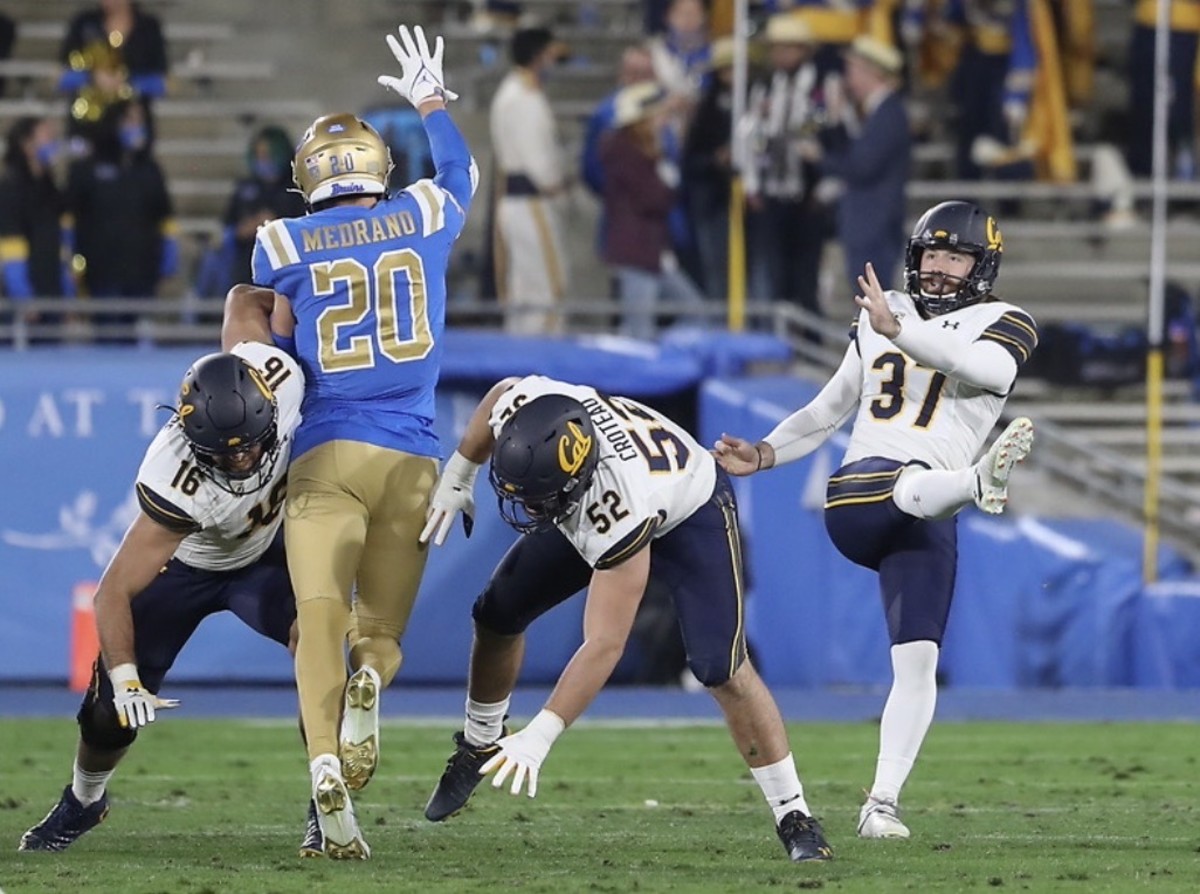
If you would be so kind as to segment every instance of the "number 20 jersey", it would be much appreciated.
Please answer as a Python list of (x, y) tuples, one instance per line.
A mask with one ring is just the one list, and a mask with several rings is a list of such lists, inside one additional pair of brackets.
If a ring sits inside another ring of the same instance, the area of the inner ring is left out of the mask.
[(434, 180), (422, 179), (370, 208), (354, 205), (333, 206), (299, 218), (273, 220), (259, 228), (253, 258), (254, 282), (287, 296), (296, 322), (295, 349), (308, 383), (303, 425), (297, 434), (295, 457), (326, 441), (344, 438), (424, 456), (439, 456), (440, 447), (432, 426), (435, 413), (434, 391), (440, 367), (446, 296), (445, 278), (450, 251), (465, 222), (465, 213), (451, 194)]
[[(872, 330), (867, 311), (862, 310), (852, 328), (862, 362), (862, 392), (844, 464), (868, 457), (922, 462), (935, 469), (956, 469), (971, 465), (992, 429), (1007, 401), (1007, 394), (994, 393), (966, 383), (915, 362), (888, 339)], [(1017, 306), (991, 299), (933, 318), (928, 323), (939, 327), (938, 334), (952, 345), (955, 354), (974, 351), (977, 342), (991, 341), (1007, 349), (1020, 368), (1037, 342), (1036, 326), (1031, 317)], [(893, 290), (885, 293), (890, 307), (902, 322), (921, 318), (909, 294)]]
[(286, 475), (304, 392), (304, 376), (295, 360), (279, 349), (265, 344), (244, 342), (231, 349), (259, 370), (276, 398), (279, 451), (271, 478), (263, 488), (240, 496), (229, 493), (197, 470), (195, 457), (176, 418), (169, 422), (158, 432), (145, 454), (137, 476), (136, 488), (139, 504), (147, 515), (177, 530), (191, 520), (196, 531), (183, 539), (174, 557), (193, 568), (223, 572), (244, 567), (257, 560), (270, 545), (282, 521), (282, 508), (286, 492)]
[(540, 375), (523, 378), (499, 398), (488, 421), (495, 437), (518, 407), (546, 394), (562, 394), (582, 402), (593, 424), (599, 463), (578, 509), (558, 526), (588, 564), (598, 568), (612, 567), (639, 550), (652, 539), (664, 535), (703, 506), (712, 497), (716, 479), (715, 460), (683, 428), (656, 411), (628, 398), (604, 395), (592, 387), (561, 382)]

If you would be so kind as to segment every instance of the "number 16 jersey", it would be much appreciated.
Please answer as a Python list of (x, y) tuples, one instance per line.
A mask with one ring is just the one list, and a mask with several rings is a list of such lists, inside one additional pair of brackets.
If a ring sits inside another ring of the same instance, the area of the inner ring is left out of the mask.
[(215, 571), (228, 571), (244, 567), (256, 561), (270, 546), (281, 524), (288, 466), (304, 393), (304, 376), (295, 360), (279, 349), (265, 344), (244, 342), (231, 350), (256, 368), (275, 395), (277, 407), (278, 455), (269, 480), (260, 489), (244, 494), (232, 494), (219, 486), (200, 468), (176, 417), (162, 427), (148, 448), (137, 474), (136, 489), (140, 509), (156, 522), (173, 531), (187, 534), (173, 557), (194, 568)]

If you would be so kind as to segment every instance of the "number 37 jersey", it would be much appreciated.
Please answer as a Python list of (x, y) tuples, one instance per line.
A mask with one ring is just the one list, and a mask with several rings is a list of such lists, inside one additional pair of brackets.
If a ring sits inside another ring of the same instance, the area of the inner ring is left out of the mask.
[(577, 511), (558, 526), (590, 566), (601, 569), (615, 566), (692, 515), (712, 497), (716, 479), (715, 460), (686, 431), (664, 415), (628, 398), (606, 395), (591, 387), (566, 383), (535, 375), (522, 379), (499, 398), (488, 421), (495, 436), (518, 407), (546, 394), (562, 394), (582, 402), (595, 428), (599, 463)]
[(278, 455), (269, 480), (254, 492), (237, 495), (221, 488), (199, 467), (176, 418), (166, 424), (157, 434), (145, 454), (137, 476), (136, 488), (140, 509), (161, 525), (177, 532), (190, 531), (177, 549), (175, 558), (192, 567), (205, 570), (224, 571), (245, 567), (258, 559), (270, 545), (282, 521), (282, 509), (286, 493), (286, 476), (304, 392), (304, 377), (297, 363), (287, 353), (266, 344), (245, 342), (231, 350), (254, 366), (274, 393), (277, 405)]

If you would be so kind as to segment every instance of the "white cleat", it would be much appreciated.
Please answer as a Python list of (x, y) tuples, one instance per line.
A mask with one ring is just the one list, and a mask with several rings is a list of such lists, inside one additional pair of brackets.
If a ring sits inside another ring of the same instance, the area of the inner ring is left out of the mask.
[(362, 790), (371, 779), (378, 765), (379, 755), (379, 696), (382, 686), (378, 673), (372, 667), (363, 667), (352, 675), (347, 682), (344, 694), (343, 716), (339, 736), (339, 755), (342, 773), (346, 786), (353, 790)]
[(907, 839), (911, 836), (909, 829), (899, 818), (899, 809), (896, 801), (889, 799), (878, 799), (869, 795), (865, 804), (861, 807), (857, 833), (860, 838), (871, 839)]
[(976, 478), (974, 498), (977, 506), (986, 513), (1002, 514), (1007, 502), (1007, 483), (1013, 467), (1027, 457), (1030, 452), (1034, 437), (1033, 423), (1028, 417), (1019, 417), (1011, 422), (975, 466)]
[(317, 818), (324, 841), (324, 852), (330, 859), (369, 859), (370, 849), (360, 831), (346, 784), (342, 777), (331, 755), (313, 770), (312, 783), (313, 799), (317, 809)]

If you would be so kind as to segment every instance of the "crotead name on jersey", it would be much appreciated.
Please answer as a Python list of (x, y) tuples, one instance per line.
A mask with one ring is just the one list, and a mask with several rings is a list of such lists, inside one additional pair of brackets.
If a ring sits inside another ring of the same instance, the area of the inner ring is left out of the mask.
[(594, 426), (607, 440), (621, 460), (630, 460), (637, 456), (635, 447), (620, 422), (601, 400), (589, 397), (581, 401), (592, 420)]

